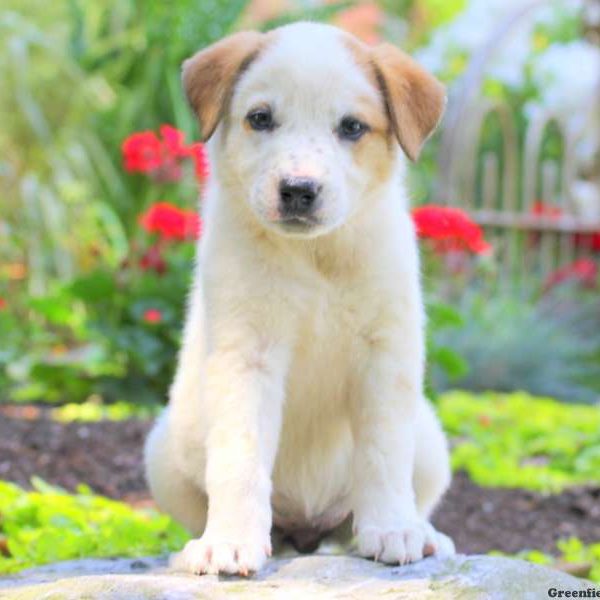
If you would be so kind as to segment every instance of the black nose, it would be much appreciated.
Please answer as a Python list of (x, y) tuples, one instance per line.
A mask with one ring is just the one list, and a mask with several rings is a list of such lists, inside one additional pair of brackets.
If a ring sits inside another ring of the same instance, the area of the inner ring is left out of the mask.
[(281, 181), (280, 186), (280, 209), (283, 216), (305, 216), (315, 210), (316, 206), (316, 201), (321, 187), (314, 179), (308, 178), (288, 178)]

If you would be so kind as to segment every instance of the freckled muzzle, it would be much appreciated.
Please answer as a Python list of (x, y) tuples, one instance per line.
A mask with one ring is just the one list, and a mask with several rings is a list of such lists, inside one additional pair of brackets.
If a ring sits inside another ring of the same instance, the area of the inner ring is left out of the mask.
[[(303, 137), (295, 131), (295, 137), (282, 138), (280, 142), (272, 148), (267, 148), (264, 154), (256, 158), (261, 165), (257, 168), (252, 165), (242, 177), (251, 180), (251, 192), (248, 198), (249, 204), (264, 226), (282, 235), (301, 238), (313, 238), (327, 233), (342, 223), (348, 213), (349, 200), (344, 179), (343, 166), (332, 151), (318, 154), (313, 146), (309, 147), (297, 139)], [(291, 146), (298, 148), (292, 152), (288, 151)]]

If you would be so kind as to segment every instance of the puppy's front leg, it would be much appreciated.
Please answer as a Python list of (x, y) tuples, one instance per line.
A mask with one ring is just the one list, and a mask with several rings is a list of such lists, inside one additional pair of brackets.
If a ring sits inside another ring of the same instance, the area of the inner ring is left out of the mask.
[(174, 557), (173, 566), (197, 573), (226, 573), (246, 575), (259, 570), (270, 553), (271, 505), (271, 473), (276, 452), (281, 420), (286, 359), (283, 350), (272, 346), (268, 351), (255, 349), (216, 351), (208, 359), (204, 379), (203, 405), (208, 426), (206, 438), (206, 474), (205, 481), (209, 502), (206, 529), (200, 539), (190, 541), (181, 553)]
[(397, 346), (398, 340), (406, 340), (406, 330), (402, 332), (388, 331), (372, 344), (370, 360), (353, 403), (352, 419), (355, 441), (355, 451), (353, 489), (353, 519), (359, 554), (392, 564), (412, 562), (436, 551), (436, 532), (417, 512), (413, 482), (415, 443), (416, 406), (421, 400), (422, 363), (417, 347), (408, 352)]

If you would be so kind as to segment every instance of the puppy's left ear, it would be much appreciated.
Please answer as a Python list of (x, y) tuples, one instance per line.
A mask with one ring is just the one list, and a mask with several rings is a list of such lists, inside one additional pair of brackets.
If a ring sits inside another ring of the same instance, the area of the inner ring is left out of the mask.
[(189, 103), (200, 121), (202, 141), (206, 141), (211, 137), (223, 115), (236, 80), (258, 54), (265, 38), (265, 34), (252, 31), (246, 31), (233, 34), (197, 53), (183, 63), (182, 72), (183, 87)]
[(444, 86), (409, 56), (391, 44), (381, 44), (371, 49), (372, 61), (393, 130), (403, 150), (413, 162), (417, 159), (424, 143), (434, 130), (442, 117), (446, 102), (446, 94)]

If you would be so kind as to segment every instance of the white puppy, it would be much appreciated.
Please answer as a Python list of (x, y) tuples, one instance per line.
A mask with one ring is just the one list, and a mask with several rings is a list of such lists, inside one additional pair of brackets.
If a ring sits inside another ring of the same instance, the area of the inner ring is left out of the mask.
[(197, 536), (175, 558), (175, 565), (197, 573), (247, 573), (259, 570), (271, 552), (270, 531), (274, 523), (305, 548), (351, 515), (359, 554), (389, 563), (406, 563), (435, 552), (452, 551), (452, 541), (434, 530), (427, 519), (450, 481), (447, 446), (438, 422), (423, 395), (424, 323), (416, 242), (403, 185), (406, 157), (414, 160), (443, 113), (445, 94), (442, 85), (393, 45), (370, 47), (331, 26), (299, 23), (264, 34), (249, 32), (235, 34), (198, 53), (183, 65), (184, 88), (209, 143), (212, 174), (204, 205), (205, 233), (200, 243), (183, 344), (169, 406), (149, 436), (146, 448), (147, 478), (157, 504)]

